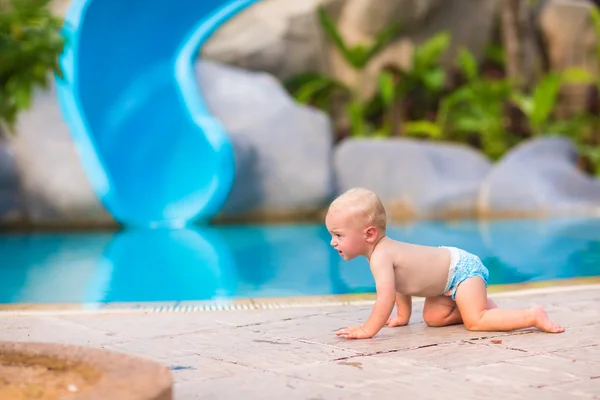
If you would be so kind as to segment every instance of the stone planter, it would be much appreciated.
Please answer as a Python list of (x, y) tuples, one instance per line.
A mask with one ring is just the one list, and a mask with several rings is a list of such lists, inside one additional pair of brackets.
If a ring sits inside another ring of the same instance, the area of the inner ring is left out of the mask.
[(172, 377), (168, 368), (146, 359), (98, 349), (50, 343), (0, 342), (0, 399), (15, 400), (27, 399), (50, 400), (64, 399), (73, 400), (119, 399), (136, 400), (169, 400), (173, 399), (172, 384)]

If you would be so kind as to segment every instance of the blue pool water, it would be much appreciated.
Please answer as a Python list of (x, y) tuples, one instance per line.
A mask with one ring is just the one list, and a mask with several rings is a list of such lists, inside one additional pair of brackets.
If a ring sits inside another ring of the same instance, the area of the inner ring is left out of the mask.
[[(323, 225), (240, 226), (206, 227), (182, 230), (129, 230), (111, 233), (73, 233), (5, 234), (0, 236), (0, 303), (87, 303), (184, 301), (257, 297), (277, 297), (374, 292), (374, 284), (365, 258), (344, 262), (329, 246), (330, 237)], [(490, 284), (516, 283), (593, 276), (600, 276), (600, 219), (581, 219), (577, 220), (509, 221), (486, 223), (471, 221), (458, 223), (428, 222), (390, 226), (388, 233), (391, 238), (422, 244), (459, 246), (479, 255), (490, 270)]]

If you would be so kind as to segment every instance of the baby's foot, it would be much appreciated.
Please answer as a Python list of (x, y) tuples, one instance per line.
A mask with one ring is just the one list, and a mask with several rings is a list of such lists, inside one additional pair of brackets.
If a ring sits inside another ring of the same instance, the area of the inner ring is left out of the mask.
[(549, 319), (546, 313), (541, 306), (535, 306), (530, 309), (535, 314), (535, 327), (545, 332), (554, 333), (559, 333), (564, 332), (565, 328)]

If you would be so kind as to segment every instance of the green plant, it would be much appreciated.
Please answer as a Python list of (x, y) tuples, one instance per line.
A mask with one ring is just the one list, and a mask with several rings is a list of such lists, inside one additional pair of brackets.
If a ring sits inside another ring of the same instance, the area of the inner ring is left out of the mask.
[(593, 77), (586, 71), (582, 69), (573, 67), (560, 72), (552, 71), (543, 76), (534, 88), (531, 94), (525, 94), (521, 92), (516, 92), (512, 94), (511, 99), (516, 106), (521, 110), (526, 117), (530, 128), (533, 135), (540, 135), (551, 130), (555, 133), (566, 133), (565, 128), (576, 129), (578, 125), (575, 118), (571, 121), (561, 121), (553, 118), (553, 112), (557, 104), (560, 90), (563, 84), (587, 84), (593, 82)]
[[(401, 132), (408, 135), (425, 136), (432, 138), (440, 138), (440, 132), (431, 121), (421, 120), (431, 109), (435, 108), (435, 103), (445, 87), (446, 77), (446, 72), (441, 63), (441, 57), (448, 48), (451, 40), (450, 34), (444, 31), (437, 34), (415, 48), (412, 59), (412, 67), (406, 70), (383, 70), (379, 77), (379, 95), (382, 113), (387, 114), (385, 120), (385, 129), (394, 132)], [(409, 108), (403, 100), (408, 98), (412, 100)], [(406, 118), (418, 119), (410, 122), (401, 121)]]
[[(283, 83), (286, 88), (299, 103), (312, 105), (331, 113), (333, 104), (336, 99), (341, 99), (346, 103), (344, 109), (349, 122), (352, 136), (363, 136), (372, 135), (379, 136), (386, 135), (385, 130), (377, 129), (368, 121), (369, 113), (378, 99), (362, 100), (358, 95), (359, 87), (350, 87), (336, 79), (320, 74), (311, 72), (293, 77)], [(355, 70), (361, 72), (372, 60), (378, 54), (394, 39), (400, 30), (399, 24), (393, 24), (382, 29), (376, 36), (372, 44), (361, 43), (351, 46), (346, 43), (335, 24), (324, 8), (320, 7), (317, 12), (320, 23), (328, 38), (343, 57), (345, 62)]]
[(346, 44), (334, 22), (321, 5), (317, 11), (319, 20), (321, 25), (328, 37), (342, 55), (347, 63), (356, 70), (360, 70), (366, 67), (369, 62), (395, 38), (400, 31), (400, 24), (391, 24), (385, 27), (375, 35), (375, 39), (371, 45), (361, 43), (351, 46)]
[(517, 140), (505, 130), (504, 104), (510, 95), (511, 88), (508, 80), (487, 78), (480, 75), (478, 62), (467, 49), (462, 48), (458, 53), (456, 63), (465, 80), (463, 84), (442, 98), (439, 105), (435, 121), (420, 120), (405, 122), (404, 129), (407, 134), (425, 136), (430, 138), (466, 142), (476, 138), (484, 152), (493, 159), (498, 158)]
[(30, 107), (33, 92), (36, 87), (47, 87), (50, 80), (49, 71), (61, 75), (58, 60), (58, 56), (62, 51), (64, 43), (61, 35), (62, 19), (52, 14), (48, 8), (49, 0), (9, 0), (0, 3), (0, 122), (6, 125), (10, 133), (14, 133), (14, 124), (19, 112)]
[(402, 79), (400, 87), (400, 95), (406, 95), (417, 90), (423, 89), (429, 95), (438, 94), (444, 87), (446, 76), (445, 68), (441, 64), (440, 58), (450, 46), (451, 37), (448, 32), (443, 31), (431, 37), (421, 45), (416, 47), (413, 54), (412, 67), (406, 71), (402, 71)]

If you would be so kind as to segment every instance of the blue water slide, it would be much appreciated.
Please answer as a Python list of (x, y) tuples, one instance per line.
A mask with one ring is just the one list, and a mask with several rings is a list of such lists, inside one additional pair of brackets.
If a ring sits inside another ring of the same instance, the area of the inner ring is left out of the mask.
[(218, 213), (228, 196), (233, 183), (235, 168), (231, 141), (222, 124), (210, 114), (201, 95), (193, 68), (199, 49), (218, 27), (257, 0), (74, 0), (65, 19), (64, 35), (68, 42), (60, 59), (64, 78), (57, 78), (57, 90), (60, 107), (73, 138), (84, 170), (99, 199), (116, 220), (125, 225), (146, 227), (161, 226), (177, 227), (200, 221), (207, 221)]

